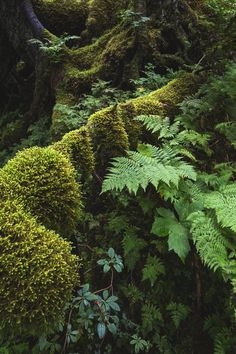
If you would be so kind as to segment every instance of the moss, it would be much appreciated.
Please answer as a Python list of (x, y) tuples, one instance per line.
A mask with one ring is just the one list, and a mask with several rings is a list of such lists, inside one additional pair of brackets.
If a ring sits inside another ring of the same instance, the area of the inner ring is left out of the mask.
[(71, 130), (70, 124), (71, 118), (72, 109), (70, 107), (75, 105), (76, 104), (75, 97), (70, 93), (63, 89), (63, 87), (59, 87), (56, 91), (56, 103), (53, 108), (52, 117), (52, 121), (50, 131), (51, 135), (54, 140), (58, 140), (59, 139), (66, 133)]
[[(0, 206), (0, 275), (1, 279), (0, 290), (0, 328), (6, 334), (13, 335), (20, 332), (33, 333), (37, 335), (50, 329), (63, 318), (65, 304), (69, 301), (73, 288), (79, 284), (78, 270), (79, 268), (79, 259), (75, 256), (71, 254), (71, 247), (69, 243), (62, 239), (52, 231), (47, 230), (26, 213), (20, 205), (9, 199), (3, 202), (1, 197)], [(5, 182), (0, 182), (0, 188), (4, 188)]]
[(76, 96), (80, 96), (78, 95), (82, 93), (80, 92), (85, 92), (89, 90), (93, 82), (97, 80), (99, 77), (102, 69), (99, 63), (97, 63), (97, 64), (88, 69), (84, 70), (80, 70), (76, 68), (72, 67), (68, 67), (66, 73), (64, 82), (65, 84), (65, 90), (71, 92)]
[(33, 0), (34, 9), (40, 19), (48, 30), (57, 35), (62, 33), (79, 34), (85, 29), (86, 20), (88, 15), (88, 0), (67, 0), (66, 2), (63, 0)]
[(116, 113), (116, 106), (104, 109), (92, 115), (89, 119), (87, 125), (94, 147), (97, 156), (100, 164), (102, 164), (106, 161), (111, 157), (118, 156), (122, 154), (129, 148), (128, 137), (125, 130), (123, 121)]
[(80, 213), (81, 201), (80, 189), (76, 181), (75, 172), (71, 164), (64, 155), (50, 148), (44, 148), (34, 147), (20, 152), (3, 167), (2, 173), (8, 184), (14, 198), (24, 205), (24, 210), (34, 216), (47, 227), (55, 230), (63, 235), (69, 235), (73, 229)]
[(99, 35), (105, 30), (113, 27), (118, 21), (121, 10), (127, 9), (129, 2), (128, 0), (121, 0), (117, 1), (109, 0), (89, 0), (89, 15), (87, 21), (86, 26), (88, 30), (94, 38), (94, 34)]
[(135, 36), (131, 31), (121, 24), (116, 26), (102, 36), (92, 44), (87, 45), (74, 51), (70, 51), (69, 60), (65, 67), (64, 79), (59, 86), (63, 91), (71, 93), (76, 97), (90, 89), (93, 82), (97, 80), (98, 78), (115, 82), (118, 80), (122, 80), (123, 71), (126, 64), (127, 58), (131, 55), (135, 45)]
[(67, 156), (78, 171), (82, 175), (83, 181), (91, 174), (94, 168), (95, 161), (94, 160), (94, 156), (92, 148), (91, 139), (89, 135), (87, 127), (81, 127), (80, 129), (72, 131), (64, 135), (61, 141), (55, 143), (52, 147)]
[(134, 109), (136, 115), (143, 114), (150, 114), (171, 115), (175, 114), (177, 109), (176, 105), (183, 100), (185, 96), (190, 94), (192, 91), (197, 89), (197, 81), (195, 77), (191, 74), (185, 74), (180, 77), (173, 80), (163, 87), (145, 96), (137, 98), (132, 100), (132, 102)]
[(167, 116), (171, 117), (175, 115), (178, 111), (178, 103), (182, 102), (185, 97), (198, 89), (197, 80), (193, 75), (189, 74), (185, 74), (180, 77), (173, 80), (163, 87), (147, 95), (129, 101), (125, 104), (121, 104), (118, 108), (118, 113), (125, 123), (125, 127), (129, 137), (130, 143), (132, 146), (137, 143), (137, 139), (140, 134), (140, 124), (132, 120), (132, 118), (142, 114), (149, 115), (159, 115), (164, 117)]

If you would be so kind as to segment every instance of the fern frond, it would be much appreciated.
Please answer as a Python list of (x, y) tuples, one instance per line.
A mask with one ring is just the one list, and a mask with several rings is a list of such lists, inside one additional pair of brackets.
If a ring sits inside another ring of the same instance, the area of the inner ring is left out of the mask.
[(136, 194), (140, 187), (145, 191), (149, 183), (153, 185), (157, 189), (160, 182), (162, 182), (169, 186), (171, 185), (178, 186), (179, 180), (185, 178), (195, 180), (196, 178), (196, 174), (192, 166), (181, 160), (181, 157), (177, 156), (176, 152), (168, 146), (163, 147), (162, 149), (148, 144), (142, 144), (139, 148), (139, 152), (128, 151), (128, 157), (118, 157), (113, 159), (112, 166), (109, 171), (109, 172), (104, 181), (102, 192), (105, 192), (109, 190), (115, 190), (120, 191), (127, 187), (128, 191)]
[(181, 322), (186, 319), (190, 311), (189, 307), (183, 304), (179, 303), (171, 302), (167, 307), (167, 309), (170, 313), (170, 315), (174, 324), (176, 328), (179, 328)]
[(159, 276), (165, 274), (165, 268), (163, 264), (160, 259), (159, 259), (155, 256), (148, 256), (147, 262), (144, 267), (142, 272), (143, 274), (142, 281), (149, 280), (151, 284), (151, 286), (153, 286)]
[(164, 117), (157, 115), (141, 115), (137, 117), (136, 116), (135, 120), (142, 122), (146, 129), (152, 132), (153, 133), (159, 132), (158, 136), (159, 136), (160, 139), (165, 138), (165, 139), (169, 138), (173, 138), (179, 131), (179, 127), (180, 123), (178, 122), (173, 123), (175, 124), (170, 124), (170, 120), (168, 117)]
[(157, 328), (159, 323), (163, 321), (162, 315), (160, 309), (151, 303), (147, 303), (142, 306), (141, 314), (142, 312), (142, 329), (145, 333), (146, 334), (156, 329)]
[(218, 222), (224, 227), (228, 227), (236, 233), (236, 182), (223, 187), (220, 192), (213, 192), (207, 195), (205, 199), (205, 207), (215, 210)]
[(188, 219), (192, 221), (192, 225), (191, 229), (193, 240), (203, 263), (211, 269), (215, 271), (218, 269), (223, 269), (227, 266), (228, 262), (227, 256), (226, 241), (220, 231), (218, 227), (214, 224), (213, 219), (203, 213), (203, 212), (199, 211), (198, 212), (192, 213)]
[(225, 136), (230, 143), (231, 143), (234, 148), (236, 148), (236, 122), (232, 122), (232, 121), (230, 122), (223, 122), (216, 125), (215, 129)]

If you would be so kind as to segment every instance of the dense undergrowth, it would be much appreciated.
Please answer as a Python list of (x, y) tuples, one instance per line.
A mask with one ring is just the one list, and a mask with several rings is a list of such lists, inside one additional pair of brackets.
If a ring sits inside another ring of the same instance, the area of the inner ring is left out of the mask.
[[(121, 353), (180, 354), (234, 354), (236, 346), (236, 310), (235, 306), (236, 282), (236, 158), (236, 66), (234, 44), (236, 33), (233, 23), (236, 11), (234, 1), (209, 0), (209, 16), (200, 19), (214, 36), (212, 44), (198, 62), (159, 70), (155, 62), (144, 65), (140, 77), (131, 79), (126, 87), (115, 87), (113, 82), (95, 79), (89, 91), (79, 96), (74, 104), (56, 103), (57, 118), (56, 126), (47, 114), (27, 126), (22, 119), (24, 103), (17, 105), (14, 98), (14, 110), (4, 109), (0, 118), (1, 137), (0, 144), (0, 235), (0, 273), (1, 277), (0, 294), (0, 354), (53, 353), (117, 354)], [(125, 11), (120, 15), (122, 20), (138, 28), (149, 21), (148, 17)], [(65, 44), (63, 39), (60, 45), (50, 49), (55, 59)]]

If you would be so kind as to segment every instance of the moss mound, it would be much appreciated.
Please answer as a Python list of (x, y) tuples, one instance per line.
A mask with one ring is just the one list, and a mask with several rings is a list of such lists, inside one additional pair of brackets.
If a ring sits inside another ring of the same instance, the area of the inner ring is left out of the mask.
[(0, 275), (1, 279), (0, 290), (0, 325), (2, 330), (9, 331), (11, 334), (20, 331), (36, 332), (45, 331), (48, 327), (52, 328), (54, 323), (59, 321), (63, 315), (63, 311), (65, 304), (70, 298), (73, 288), (79, 284), (78, 269), (78, 257), (71, 255), (71, 248), (70, 244), (51, 231), (47, 231), (44, 227), (38, 224), (35, 219), (26, 214), (22, 207), (11, 200), (7, 200), (4, 204), (1, 200), (0, 217)]
[(72, 165), (66, 157), (61, 153), (50, 148), (44, 148), (34, 147), (20, 152), (3, 167), (2, 173), (11, 191), (11, 195), (17, 200), (24, 205), (24, 210), (36, 218), (48, 228), (55, 230), (61, 234), (68, 235), (73, 229), (79, 215), (81, 203), (81, 197), (79, 185), (76, 181), (76, 177), (74, 169)]
[(55, 143), (52, 147), (58, 151), (59, 151), (69, 158), (69, 159), (81, 175), (83, 179), (89, 176), (92, 172), (94, 168), (95, 160), (94, 162), (94, 157), (91, 140), (90, 136), (86, 127), (81, 127), (80, 129), (72, 131), (64, 135), (64, 136), (59, 142)]

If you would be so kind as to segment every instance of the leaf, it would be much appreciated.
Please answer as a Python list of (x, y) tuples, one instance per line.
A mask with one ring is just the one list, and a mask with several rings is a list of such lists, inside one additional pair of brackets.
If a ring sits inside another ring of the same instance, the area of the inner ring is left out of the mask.
[(109, 264), (107, 263), (106, 263), (103, 268), (103, 272), (105, 273), (109, 272), (111, 268)]
[(107, 326), (108, 329), (114, 336), (117, 332), (117, 326), (113, 323), (109, 323)]
[(103, 322), (99, 322), (101, 323), (98, 323), (97, 328), (97, 332), (100, 339), (103, 339), (105, 337), (106, 331), (106, 326)]
[(113, 258), (115, 256), (115, 252), (113, 248), (109, 248), (108, 252), (108, 256), (111, 258)]
[(120, 310), (120, 306), (115, 302), (109, 302), (109, 306), (115, 311), (119, 312)]
[(168, 236), (170, 227), (172, 224), (176, 224), (177, 221), (173, 212), (168, 209), (162, 208), (158, 208), (157, 211), (158, 215), (156, 215), (152, 226), (151, 233), (152, 233), (158, 236)]
[(182, 260), (184, 260), (188, 254), (190, 250), (190, 247), (188, 238), (188, 234), (187, 230), (183, 225), (179, 223), (176, 223), (170, 226), (170, 228), (168, 241), (169, 251), (173, 250)]

